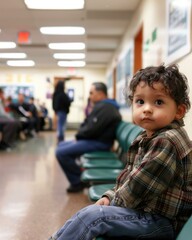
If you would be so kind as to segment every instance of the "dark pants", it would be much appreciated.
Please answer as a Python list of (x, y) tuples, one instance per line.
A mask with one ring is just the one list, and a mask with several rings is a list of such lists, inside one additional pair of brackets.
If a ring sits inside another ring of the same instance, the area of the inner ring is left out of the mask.
[(71, 185), (75, 185), (80, 183), (81, 167), (76, 163), (76, 159), (82, 155), (83, 154), (89, 152), (97, 151), (101, 150), (102, 151), (109, 150), (111, 146), (111, 144), (106, 144), (98, 141), (88, 140), (80, 140), (76, 141), (68, 141), (60, 142), (56, 150), (56, 156), (62, 169), (66, 175)]
[(11, 145), (16, 139), (18, 133), (21, 127), (21, 123), (19, 121), (10, 119), (6, 118), (8, 119), (1, 119), (0, 117), (0, 123), (2, 130), (2, 141), (6, 143), (6, 144), (10, 144)]

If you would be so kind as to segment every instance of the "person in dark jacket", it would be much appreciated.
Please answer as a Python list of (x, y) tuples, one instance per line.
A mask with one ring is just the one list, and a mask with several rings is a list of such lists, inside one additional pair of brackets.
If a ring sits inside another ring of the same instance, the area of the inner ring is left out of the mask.
[(101, 82), (96, 82), (92, 84), (90, 91), (90, 100), (94, 103), (94, 107), (92, 111), (84, 121), (81, 125), (76, 135), (76, 140), (72, 141), (60, 142), (56, 150), (56, 157), (70, 184), (69, 188), (67, 190), (68, 193), (82, 191), (85, 186), (80, 180), (81, 170), (80, 166), (76, 163), (76, 159), (85, 153), (90, 152), (102, 150), (104, 151), (110, 149), (114, 143), (116, 127), (121, 120), (121, 116), (119, 112), (119, 107), (116, 101), (112, 99), (107, 99), (107, 88), (105, 84)]
[(5, 101), (4, 92), (2, 88), (0, 88), (0, 150), (10, 150), (13, 146), (17, 137), (17, 135), (21, 128), (21, 125), (19, 121), (14, 119), (14, 118), (5, 111), (4, 103)]
[(20, 121), (22, 126), (22, 131), (25, 132), (26, 135), (30, 137), (34, 137), (36, 136), (35, 131), (35, 120), (30, 109), (30, 105), (27, 101), (26, 103), (26, 96), (22, 93), (20, 93), (19, 92), (17, 101), (18, 102), (9, 104), (11, 111), (13, 111), (14, 118)]
[(64, 140), (64, 134), (66, 126), (67, 116), (68, 112), (69, 114), (69, 109), (71, 101), (70, 100), (66, 93), (64, 91), (64, 83), (63, 81), (59, 81), (55, 87), (55, 90), (53, 96), (53, 100), (52, 105), (56, 115), (57, 115), (57, 133), (58, 143)]

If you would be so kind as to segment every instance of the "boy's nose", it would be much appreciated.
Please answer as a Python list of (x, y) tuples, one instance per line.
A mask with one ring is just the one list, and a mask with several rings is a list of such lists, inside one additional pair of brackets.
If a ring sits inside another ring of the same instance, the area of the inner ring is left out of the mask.
[(152, 112), (152, 108), (150, 104), (145, 104), (143, 111), (144, 113), (148, 112)]

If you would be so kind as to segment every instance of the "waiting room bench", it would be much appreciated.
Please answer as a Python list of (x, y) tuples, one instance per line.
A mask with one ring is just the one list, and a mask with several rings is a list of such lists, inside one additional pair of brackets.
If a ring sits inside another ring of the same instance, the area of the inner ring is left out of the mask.
[[(112, 153), (114, 154), (112, 156), (110, 151), (107, 156), (107, 152), (97, 152), (90, 153), (86, 155), (86, 153), (84, 156), (81, 160), (82, 168), (84, 169), (99, 168), (121, 168), (121, 170), (124, 166), (124, 159), (130, 146), (133, 141), (138, 135), (142, 130), (143, 129), (131, 123), (126, 123), (127, 125), (126, 127), (125, 122), (123, 122), (123, 127), (122, 131), (118, 131), (117, 140), (119, 147), (119, 154)], [(97, 159), (96, 157), (97, 153), (99, 157)], [(122, 127), (121, 123), (119, 126)]]
[[(112, 159), (108, 162), (109, 159), (90, 159), (84, 160), (84, 165), (82, 162), (82, 166), (84, 170), (81, 175), (81, 181), (82, 181), (91, 185), (101, 183), (111, 183), (115, 182), (116, 178), (120, 172), (126, 162), (126, 158), (127, 152), (130, 146), (135, 139), (143, 130), (143, 129), (131, 123), (127, 123), (128, 126), (131, 126), (127, 131), (125, 127), (124, 129), (118, 138), (119, 144), (123, 150), (121, 154), (121, 159), (117, 158), (118, 159)], [(113, 162), (114, 164), (118, 163), (115, 161), (120, 161), (121, 163), (118, 168), (113, 168)]]
[[(120, 148), (119, 142), (118, 145), (118, 146), (115, 152), (109, 151), (94, 151), (96, 152), (86, 153), (81, 156), (82, 161), (84, 159), (115, 159), (113, 158), (117, 159), (119, 156), (118, 157), (118, 152), (120, 152)], [(124, 132), (125, 128), (128, 128), (132, 126), (132, 123), (124, 122), (126, 121), (121, 121), (118, 125), (116, 132), (116, 137), (117, 143), (119, 139), (119, 135), (120, 137), (123, 131)]]

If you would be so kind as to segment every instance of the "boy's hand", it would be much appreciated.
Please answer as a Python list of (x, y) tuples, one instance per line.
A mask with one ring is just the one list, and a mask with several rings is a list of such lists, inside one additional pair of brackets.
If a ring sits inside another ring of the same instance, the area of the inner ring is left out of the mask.
[(102, 198), (98, 200), (95, 204), (98, 205), (109, 205), (110, 204), (110, 200), (106, 197), (102, 197)]

